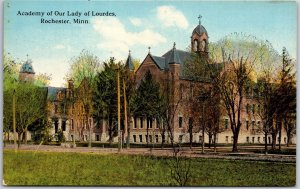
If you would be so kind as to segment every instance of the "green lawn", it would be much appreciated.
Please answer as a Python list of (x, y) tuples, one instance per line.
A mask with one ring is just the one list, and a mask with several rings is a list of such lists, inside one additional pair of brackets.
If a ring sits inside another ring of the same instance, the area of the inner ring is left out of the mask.
[[(114, 186), (118, 185), (131, 186), (156, 186), (177, 185), (171, 176), (170, 163), (170, 158), (127, 155), (103, 155), (76, 153), (65, 153), (39, 152), (34, 155), (34, 152), (20, 152), (16, 153), (11, 150), (4, 150), (3, 169), (4, 178), (7, 185), (96, 185), (105, 186), (109, 185)], [(296, 165), (292, 164), (267, 162), (241, 161), (224, 160), (216, 159), (206, 159), (194, 158), (189, 160), (191, 161), (191, 176), (188, 185), (199, 186), (294, 186), (296, 182)]]

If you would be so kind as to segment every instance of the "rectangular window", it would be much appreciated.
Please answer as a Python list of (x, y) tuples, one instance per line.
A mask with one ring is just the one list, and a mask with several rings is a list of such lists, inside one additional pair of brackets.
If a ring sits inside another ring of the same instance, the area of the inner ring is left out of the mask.
[(143, 128), (143, 117), (140, 117), (140, 128)]
[(252, 109), (252, 114), (255, 114), (255, 104), (253, 104)]
[(75, 140), (74, 139), (74, 136), (72, 134), (71, 136), (71, 141)]
[(246, 142), (249, 143), (249, 137), (246, 137)]
[(66, 121), (64, 119), (62, 122), (62, 131), (66, 131)]
[(228, 141), (229, 137), (227, 135), (225, 138), (225, 142), (228, 143)]
[(255, 121), (252, 121), (252, 128), (254, 131), (255, 127)]
[(228, 129), (228, 119), (225, 119), (224, 122), (224, 128), (227, 129)]
[(258, 137), (257, 140), (258, 143), (260, 143), (260, 137)]
[(137, 127), (137, 119), (138, 118), (134, 117), (134, 121), (133, 128), (136, 129)]
[(136, 135), (133, 135), (133, 142), (136, 143)]
[(160, 121), (158, 117), (156, 120), (156, 127), (157, 129), (160, 128)]
[(247, 119), (246, 124), (246, 129), (249, 130), (249, 121)]
[(179, 117), (179, 128), (183, 128), (182, 127), (183, 118), (181, 117)]
[(152, 128), (152, 119), (153, 118), (149, 117), (147, 119), (147, 128)]
[(255, 137), (252, 137), (252, 143), (256, 142), (255, 141)]
[(142, 135), (139, 135), (140, 142), (142, 143), (143, 142), (142, 137)]
[(96, 141), (100, 141), (100, 138), (98, 134), (96, 134)]
[(246, 113), (249, 114), (249, 108), (250, 108), (249, 104), (246, 104)]
[(160, 136), (156, 135), (155, 136), (156, 143), (160, 142), (159, 141), (159, 137)]
[(182, 143), (183, 137), (183, 135), (179, 135), (178, 141), (180, 142), (178, 143)]
[(257, 121), (257, 128), (260, 129), (260, 121)]

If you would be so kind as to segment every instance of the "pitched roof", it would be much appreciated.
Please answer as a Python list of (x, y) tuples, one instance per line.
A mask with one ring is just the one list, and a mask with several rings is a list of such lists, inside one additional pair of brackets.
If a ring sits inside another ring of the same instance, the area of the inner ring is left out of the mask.
[(67, 88), (59, 87), (47, 87), (48, 91), (48, 93), (47, 100), (54, 101), (52, 100), (56, 100), (56, 96), (57, 92), (61, 91), (66, 89)]

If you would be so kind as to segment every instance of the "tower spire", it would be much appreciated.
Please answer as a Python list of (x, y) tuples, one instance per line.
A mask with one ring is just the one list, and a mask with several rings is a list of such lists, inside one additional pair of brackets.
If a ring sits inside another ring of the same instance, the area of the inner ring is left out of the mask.
[(200, 14), (198, 17), (199, 21), (199, 25), (201, 25), (201, 20), (202, 16)]

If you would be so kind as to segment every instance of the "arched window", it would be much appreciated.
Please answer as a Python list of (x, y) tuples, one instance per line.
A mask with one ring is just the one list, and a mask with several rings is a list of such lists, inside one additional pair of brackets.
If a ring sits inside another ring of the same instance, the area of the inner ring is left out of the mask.
[(198, 40), (196, 39), (194, 40), (194, 44), (193, 48), (195, 52), (198, 51)]
[(206, 41), (204, 40), (201, 42), (202, 50), (205, 51), (206, 47)]

